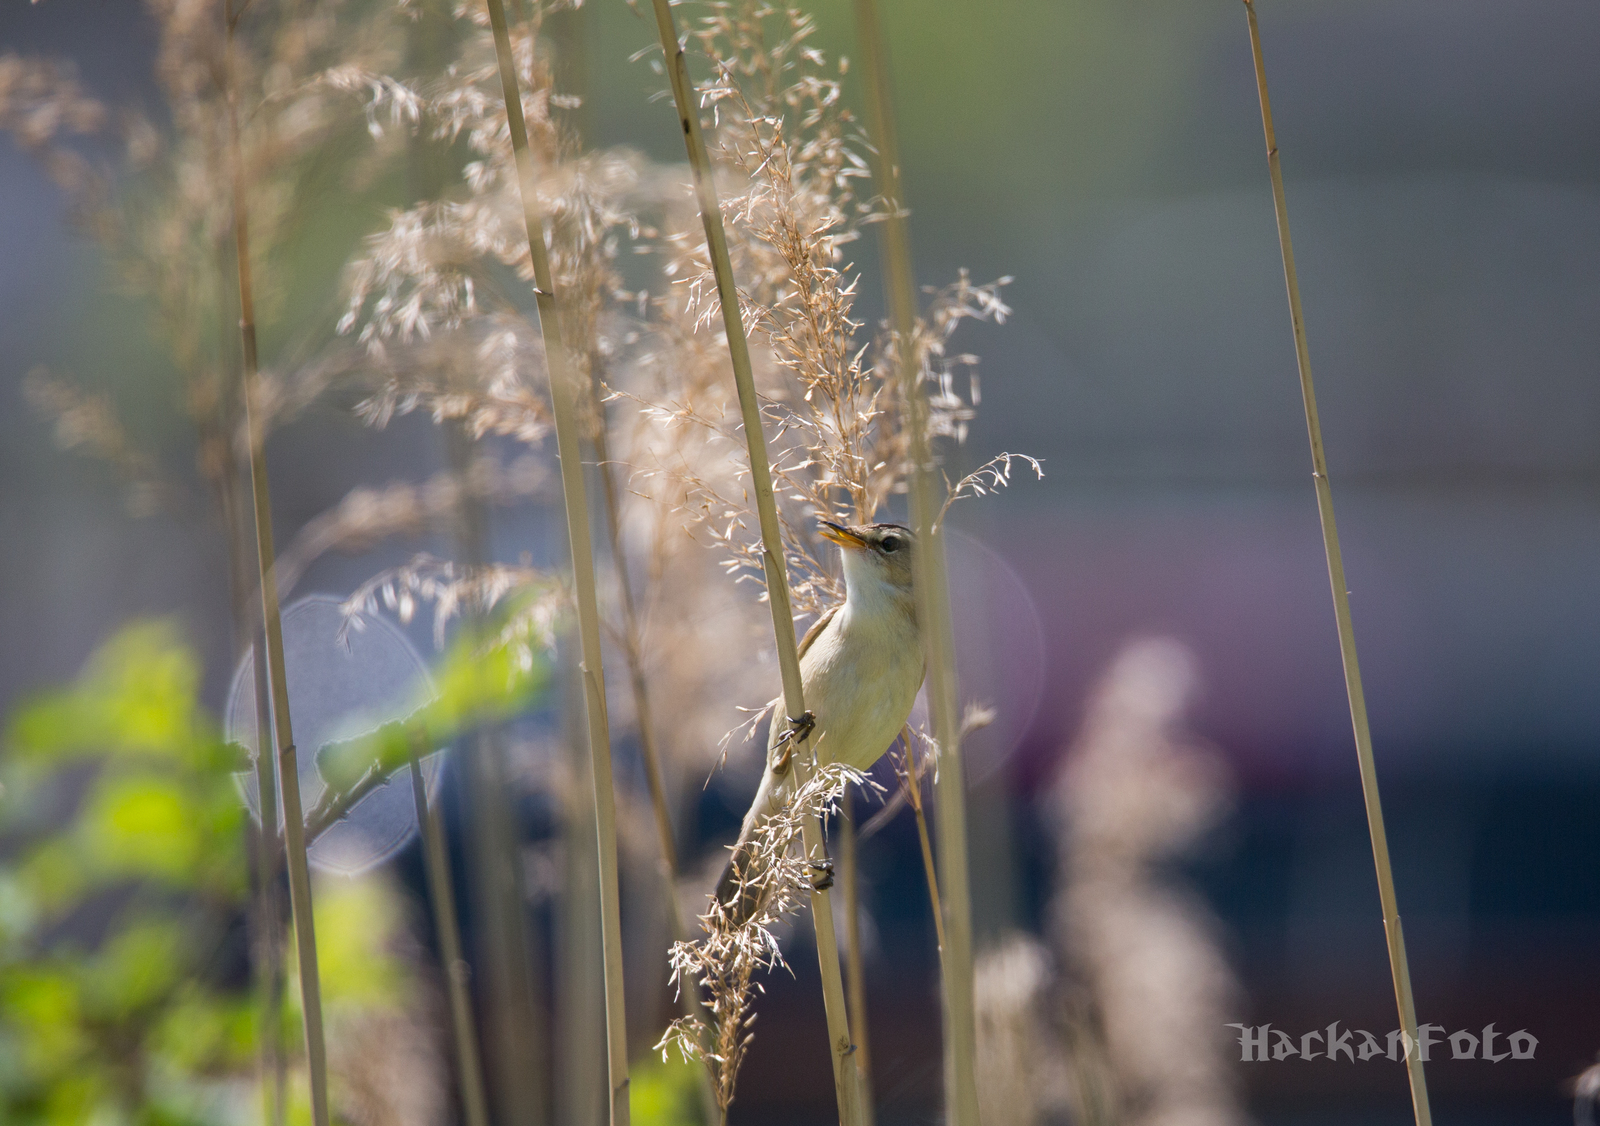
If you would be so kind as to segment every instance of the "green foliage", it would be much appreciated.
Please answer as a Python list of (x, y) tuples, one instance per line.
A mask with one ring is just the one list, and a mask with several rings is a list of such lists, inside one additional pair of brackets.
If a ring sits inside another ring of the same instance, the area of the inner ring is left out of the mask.
[(635, 1066), (630, 1077), (631, 1115), (634, 1126), (697, 1126), (701, 1121), (699, 1094), (700, 1065), (675, 1053), (665, 1060), (653, 1055)]
[[(74, 684), (35, 697), (15, 714), (5, 728), (0, 827), (7, 862), (0, 874), (0, 1122), (177, 1124), (257, 1121), (256, 1062), (263, 1025), (243, 942), (249, 895), (246, 823), (235, 779), (241, 760), (197, 702), (200, 672), (192, 654), (169, 624), (139, 623), (121, 630), (95, 654)], [(478, 724), (524, 711), (544, 682), (544, 671), (503, 641), (489, 648), (459, 638), (434, 672), (438, 692), (402, 720), (323, 750), (318, 762), (331, 784), (347, 787), (406, 765), (414, 739), (439, 748)], [(318, 881), (314, 899), (325, 1006), (333, 1028), (377, 1014), (401, 1015), (414, 1000), (408, 963), (394, 951), (406, 923), (402, 901), (381, 879)], [(278, 1026), (291, 1059), (298, 1057), (298, 992), (291, 982)], [(302, 1083), (290, 1080), (290, 1119), (309, 1118), (306, 1108), (293, 1105)]]
[(14, 717), (6, 732), (5, 794), (0, 801), (0, 826), (11, 840), (12, 863), (0, 880), (0, 1094), (8, 1118), (43, 1121), (194, 1122), (212, 1076), (242, 1073), (253, 1057), (256, 1036), (243, 967), (228, 965), (228, 943), (248, 894), (241, 808), (232, 777), (232, 755), (196, 701), (200, 670), (168, 625), (147, 622), (122, 630), (94, 656), (76, 683), (33, 700)]
[(545, 667), (541, 662), (527, 660), (514, 644), (499, 642), (486, 648), (468, 631), (461, 631), (434, 670), (435, 693), (407, 716), (347, 740), (326, 744), (317, 750), (318, 770), (332, 793), (354, 790), (365, 780), (386, 778), (408, 764), (412, 753), (422, 747), (423, 753), (447, 745), (474, 727), (508, 719), (526, 710), (545, 683)]
[[(324, 986), (324, 1000), (330, 1010), (393, 1005), (407, 1000), (409, 982), (403, 964), (393, 956), (388, 943), (402, 925), (400, 902), (380, 881), (331, 878), (317, 881), (315, 896), (319, 968)], [(298, 989), (289, 992), (298, 999)]]

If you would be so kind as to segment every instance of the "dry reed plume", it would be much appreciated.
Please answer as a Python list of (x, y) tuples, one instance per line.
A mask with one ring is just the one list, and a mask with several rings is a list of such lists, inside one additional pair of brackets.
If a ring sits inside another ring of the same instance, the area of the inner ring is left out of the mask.
[[(795, 9), (771, 10), (745, 4), (728, 6), (705, 18), (696, 34), (717, 72), (701, 95), (716, 117), (714, 148), (745, 322), (766, 345), (752, 356), (770, 435), (772, 473), (781, 504), (794, 610), (801, 615), (821, 613), (843, 595), (824, 545), (813, 529), (815, 515), (865, 523), (905, 486), (905, 419), (889, 364), (887, 339), (853, 318), (860, 273), (844, 254), (875, 215), (872, 202), (856, 198), (855, 183), (867, 174), (853, 117), (841, 101), (840, 72), (805, 41), (817, 30), (811, 17)], [(642, 451), (634, 465), (661, 501), (725, 553), (730, 568), (759, 583), (765, 580), (736, 454), (741, 447), (721, 354), (704, 339), (717, 310), (716, 289), (704, 246), (682, 215), (664, 220), (665, 272), (680, 292), (661, 298), (643, 367), (661, 371), (659, 391), (639, 390), (644, 418), (660, 427), (657, 449)], [(976, 286), (964, 275), (933, 295), (919, 330), (933, 409), (929, 432), (961, 439), (974, 410), (975, 356), (948, 354), (947, 341), (965, 319), (1003, 321), (1009, 312), (999, 294), (1007, 280)], [(714, 473), (704, 457), (683, 456), (709, 439), (727, 463)]]
[(698, 942), (675, 942), (671, 953), (672, 981), (680, 987), (692, 977), (704, 988), (710, 1028), (696, 1016), (676, 1019), (657, 1045), (665, 1060), (668, 1048), (676, 1047), (686, 1059), (702, 1058), (710, 1070), (718, 1105), (725, 1119), (734, 1097), (739, 1068), (751, 1039), (754, 1016), (750, 1011), (755, 973), (785, 964), (773, 927), (801, 906), (816, 876), (813, 867), (795, 852), (807, 819), (834, 815), (846, 785), (867, 783), (864, 775), (842, 764), (832, 763), (821, 766), (809, 781), (798, 787), (794, 799), (767, 820), (755, 840), (754, 860), (767, 892), (758, 911), (741, 923), (732, 922), (724, 905), (713, 897), (703, 919), (708, 937)]
[(1221, 952), (1217, 925), (1204, 903), (1168, 870), (1228, 811), (1232, 781), (1218, 754), (1183, 730), (1183, 717), (1198, 680), (1193, 656), (1174, 640), (1158, 639), (1127, 643), (1095, 688), (1082, 726), (1045, 801), (1060, 852), (1048, 944), (1026, 935), (1009, 935), (977, 957), (975, 975), (977, 1042), (976, 1079), (986, 1124), (1034, 1126), (1064, 1118), (1094, 1126), (1234, 1126), (1246, 1122), (1229, 1064), (1232, 1043), (1223, 1024), (1240, 990)]
[[(905, 485), (908, 416), (886, 332), (868, 333), (853, 314), (860, 277), (844, 250), (876, 216), (873, 202), (858, 199), (854, 184), (867, 174), (852, 116), (840, 99), (839, 69), (808, 43), (816, 25), (805, 13), (743, 4), (715, 8), (694, 33), (716, 72), (699, 97), (714, 116), (712, 151), (744, 323), (760, 345), (752, 357), (779, 512), (792, 609), (801, 616), (820, 614), (843, 597), (842, 587), (813, 528), (818, 517), (867, 522)], [(637, 371), (645, 378), (617, 390), (639, 408), (627, 453), (635, 469), (634, 487), (724, 555), (724, 567), (738, 580), (766, 583), (765, 552), (740, 450), (740, 412), (734, 407), (721, 352), (705, 341), (721, 309), (715, 265), (689, 218), (669, 212), (662, 219), (665, 271), (678, 291), (660, 297)], [(930, 404), (929, 433), (962, 440), (978, 394), (972, 356), (948, 356), (946, 342), (964, 319), (1004, 320), (1000, 285), (975, 286), (963, 274), (956, 284), (936, 293), (917, 331)], [(706, 977), (716, 1029), (707, 1055), (720, 1100), (730, 1099), (752, 969), (736, 952), (761, 943), (740, 933), (713, 906), (705, 941), (674, 946), (674, 966), (727, 964), (727, 972)], [(1006, 481), (1011, 462), (1003, 458), (987, 477), (974, 477), (950, 498)], [(780, 891), (760, 885), (753, 899)]]

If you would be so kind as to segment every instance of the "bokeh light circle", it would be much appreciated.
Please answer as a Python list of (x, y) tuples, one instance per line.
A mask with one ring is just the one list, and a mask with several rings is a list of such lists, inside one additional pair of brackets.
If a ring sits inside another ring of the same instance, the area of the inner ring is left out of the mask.
[[(286, 672), (303, 810), (310, 812), (327, 788), (317, 768), (317, 750), (328, 742), (350, 738), (405, 715), (433, 694), (432, 683), (422, 657), (395, 625), (381, 618), (367, 618), (364, 630), (348, 632), (346, 645), (338, 639), (343, 619), (338, 598), (313, 594), (298, 600), (282, 612)], [(386, 861), (401, 849), (418, 829), (409, 770), (402, 770), (366, 796), (342, 820), (327, 829), (308, 849), (309, 863), (322, 870), (353, 875)], [(245, 747), (253, 761), (258, 749), (253, 655), (247, 654), (235, 671), (224, 714), (227, 738)], [(236, 777), (243, 797), (258, 822), (262, 814), (254, 767)], [(443, 753), (427, 755), (421, 762), (426, 790), (431, 800), (437, 788)]]
[[(981, 781), (1003, 767), (1021, 745), (1041, 703), (1046, 677), (1047, 653), (1041, 615), (1025, 583), (1004, 559), (976, 538), (949, 528), (944, 532), (955, 641), (959, 703), (963, 713), (971, 704), (994, 710), (992, 723), (969, 734), (961, 743), (969, 783)], [(924, 689), (912, 711), (911, 722), (931, 730)]]

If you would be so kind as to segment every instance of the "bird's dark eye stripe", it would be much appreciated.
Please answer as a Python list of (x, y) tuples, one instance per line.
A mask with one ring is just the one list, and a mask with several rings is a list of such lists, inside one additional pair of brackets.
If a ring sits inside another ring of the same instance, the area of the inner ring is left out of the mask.
[(891, 553), (897, 551), (901, 546), (901, 539), (893, 535), (882, 538), (880, 545), (885, 552)]

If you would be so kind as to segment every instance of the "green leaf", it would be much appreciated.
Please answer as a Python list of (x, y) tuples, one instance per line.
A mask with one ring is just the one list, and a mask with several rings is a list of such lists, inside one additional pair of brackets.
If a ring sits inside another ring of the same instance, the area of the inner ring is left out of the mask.
[(110, 936), (93, 957), (84, 979), (84, 1003), (98, 1021), (110, 1022), (149, 1009), (165, 998), (187, 971), (188, 951), (183, 926), (175, 919), (153, 919), (145, 918)]
[(149, 774), (131, 776), (110, 776), (101, 778), (82, 815), (86, 856), (102, 871), (124, 875), (147, 875), (181, 882), (194, 871), (210, 843), (205, 839), (204, 826), (186, 792), (173, 780)]
[(80, 989), (72, 977), (61, 966), (42, 965), (13, 967), (4, 976), (0, 989), (5, 1005), (7, 1023), (18, 1029), (28, 1065), (34, 1072), (57, 1073), (83, 1055), (89, 1044), (81, 1025)]
[(652, 1055), (634, 1066), (630, 1075), (630, 1100), (632, 1119), (636, 1126), (695, 1126), (702, 1120), (698, 1108), (699, 1062), (686, 1061), (676, 1054), (664, 1063), (658, 1056)]

